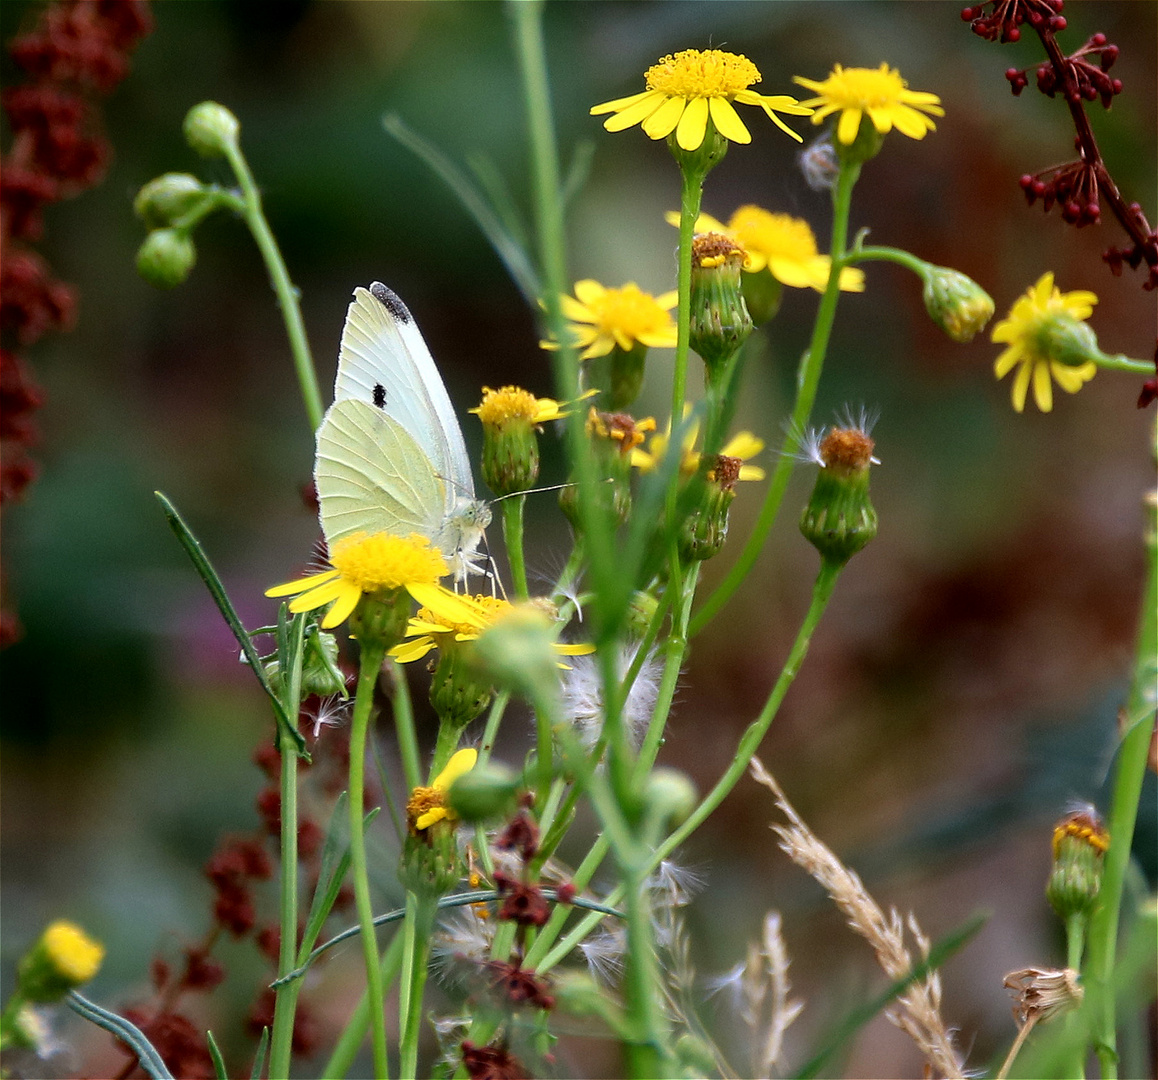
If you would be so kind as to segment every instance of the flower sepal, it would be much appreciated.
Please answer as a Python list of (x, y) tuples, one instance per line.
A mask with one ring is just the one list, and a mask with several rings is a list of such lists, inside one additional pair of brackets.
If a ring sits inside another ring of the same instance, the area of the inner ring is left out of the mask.
[(437, 898), (449, 892), (463, 875), (463, 867), (458, 849), (455, 825), (443, 821), (419, 833), (409, 832), (404, 841), (399, 867), (399, 880), (405, 889), (420, 897)]
[(410, 594), (402, 588), (363, 593), (349, 619), (350, 634), (364, 647), (375, 646), (387, 651), (403, 639), (408, 627), (412, 605)]
[(692, 249), (690, 316), (690, 344), (705, 362), (706, 381), (709, 387), (716, 386), (725, 371), (727, 363), (751, 333), (754, 325), (745, 303), (741, 282), (741, 274), (746, 254), (741, 246), (723, 234), (711, 232), (694, 236)]
[(671, 132), (667, 138), (668, 145), (684, 176), (702, 183), (707, 174), (723, 159), (728, 149), (728, 139), (719, 133), (709, 115), (706, 126), (703, 141), (694, 150), (687, 150), (680, 146), (676, 131)]
[(729, 508), (735, 497), (735, 488), (724, 488), (709, 481), (704, 483), (704, 491), (700, 506), (687, 515), (681, 525), (678, 540), (680, 555), (683, 560), (703, 561), (714, 557), (722, 548), (727, 536)]
[(455, 641), (452, 633), (440, 634), (438, 662), (432, 675), (429, 697), (441, 724), (460, 730), (480, 715), (490, 702), (494, 691), (492, 680), (480, 670), (480, 665), (474, 655), (474, 641)]

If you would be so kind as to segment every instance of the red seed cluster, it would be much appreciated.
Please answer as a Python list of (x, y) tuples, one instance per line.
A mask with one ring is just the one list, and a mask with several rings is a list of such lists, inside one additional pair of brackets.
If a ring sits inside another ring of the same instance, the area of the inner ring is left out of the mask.
[(1096, 168), (1082, 161), (1076, 161), (1032, 175), (1023, 175), (1018, 181), (1030, 206), (1040, 200), (1046, 213), (1056, 204), (1059, 206), (1063, 220), (1079, 227), (1100, 222), (1101, 208), (1098, 199), (1098, 172)]
[[(961, 13), (961, 19), (970, 23), (973, 32), (990, 41), (1005, 43), (1019, 41), (1022, 25), (1028, 24), (1035, 29), (1046, 29), (1055, 32), (1065, 29), (1067, 20), (1061, 14), (1064, 5), (1063, 0), (992, 0), (988, 2), (964, 8)], [(992, 11), (985, 12), (992, 4)]]
[(461, 1044), (462, 1064), (470, 1080), (519, 1080), (529, 1075), (528, 1071), (509, 1050), (506, 1046), (500, 1043), (477, 1046), (469, 1040), (464, 1040)]

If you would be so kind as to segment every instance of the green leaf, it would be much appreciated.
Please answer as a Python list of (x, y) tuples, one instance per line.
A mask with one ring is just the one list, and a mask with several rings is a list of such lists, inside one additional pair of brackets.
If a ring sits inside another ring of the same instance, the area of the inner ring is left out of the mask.
[(251, 1074), (251, 1080), (260, 1080), (265, 1071), (270, 1034), (269, 1027), (263, 1027), (261, 1037), (257, 1049)]
[(140, 1066), (152, 1080), (174, 1080), (159, 1054), (140, 1029), (123, 1017), (104, 1009), (73, 991), (68, 994), (68, 1005), (78, 1014), (126, 1043), (137, 1057)]
[(455, 194), (491, 244), (530, 306), (537, 312), (542, 289), (538, 275), (528, 254), (506, 228), (499, 215), (469, 178), (441, 151), (410, 128), (395, 114), (391, 113), (383, 116), (383, 125), (389, 134), (426, 163)]
[(224, 1062), (219, 1048), (211, 1030), (207, 1030), (206, 1037), (209, 1051), (212, 1059), (217, 1080), (228, 1080), (228, 1076)]
[(822, 1048), (794, 1074), (803, 1080), (817, 1076), (826, 1062), (852, 1037), (914, 983), (924, 979), (964, 946), (981, 928), (988, 919), (988, 914), (977, 914), (959, 928), (939, 940), (931, 948), (928, 957), (916, 964), (908, 974), (890, 985), (884, 992), (855, 1010), (840, 1023), (824, 1042)]
[(220, 580), (199, 542), (185, 523), (173, 505), (163, 493), (158, 490), (155, 494), (172, 529), (193, 563), (198, 574), (202, 579), (239, 644), (253, 673), (273, 704), (278, 722), (290, 732), (301, 756), (308, 759), (304, 739), (288, 715), (280, 699), (269, 683), (260, 656), (231, 603)]

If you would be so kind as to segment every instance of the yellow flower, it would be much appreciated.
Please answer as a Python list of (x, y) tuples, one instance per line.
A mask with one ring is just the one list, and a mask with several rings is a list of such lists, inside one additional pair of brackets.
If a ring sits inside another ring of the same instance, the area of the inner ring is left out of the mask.
[[(391, 650), (390, 654), (398, 663), (408, 663), (421, 658), (438, 646), (445, 635), (452, 635), (452, 641), (459, 642), (477, 640), (483, 632), (517, 609), (515, 605), (504, 599), (482, 595), (465, 596), (452, 593), (439, 586), (417, 586), (410, 591), (423, 606), (409, 624), (407, 634), (408, 640)], [(559, 655), (583, 655), (594, 651), (593, 645), (555, 643), (553, 648)]]
[(1097, 366), (1092, 360), (1078, 365), (1063, 364), (1047, 351), (1052, 331), (1062, 322), (1088, 320), (1097, 301), (1096, 295), (1089, 291), (1075, 291), (1063, 294), (1054, 284), (1053, 272), (1047, 272), (1022, 296), (1016, 300), (1007, 318), (997, 323), (991, 334), (991, 341), (1008, 345), (995, 362), (995, 375), (999, 380), (1020, 364), (1012, 385), (1012, 405), (1017, 412), (1023, 411), (1031, 378), (1036, 402), (1042, 412), (1050, 411), (1053, 403), (1051, 377), (1068, 393), (1074, 393), (1097, 372)]
[(483, 386), (483, 398), (481, 404), (468, 412), (476, 414), (484, 425), (500, 428), (513, 421), (524, 421), (533, 426), (563, 417), (560, 403), (550, 398), (536, 398), (528, 391), (510, 385), (497, 390)]
[(820, 82), (794, 76), (795, 82), (816, 92), (818, 96), (801, 104), (818, 107), (812, 117), (812, 123), (818, 124), (834, 112), (840, 112), (836, 139), (847, 146), (855, 141), (863, 117), (866, 113), (879, 134), (884, 135), (894, 127), (903, 134), (914, 139), (921, 139), (936, 126), (926, 114), (944, 116), (939, 97), (935, 94), (908, 90), (906, 82), (897, 71), (883, 62), (879, 69), (844, 68), (837, 63), (828, 78)]
[[(739, 207), (725, 224), (707, 214), (701, 214), (694, 225), (696, 233), (719, 232), (737, 241), (746, 251), (748, 256), (743, 268), (746, 272), (757, 273), (767, 268), (773, 278), (792, 288), (810, 287), (822, 292), (826, 287), (831, 263), (830, 257), (819, 253), (814, 234), (806, 221), (783, 214), (774, 213), (750, 204)], [(847, 267), (841, 273), (840, 286), (843, 291), (864, 291), (864, 273), (859, 268)], [(665, 217), (670, 224), (679, 226), (679, 212), (669, 212)]]
[(294, 615), (333, 603), (321, 623), (321, 628), (328, 629), (338, 625), (352, 613), (363, 595), (405, 588), (412, 592), (419, 585), (435, 586), (438, 580), (450, 572), (438, 549), (431, 547), (429, 539), (418, 534), (402, 537), (386, 533), (369, 534), (358, 532), (334, 542), (330, 552), (331, 570), (269, 589), (264, 595), (271, 597), (296, 596), (288, 608)]
[[(721, 450), (716, 461), (717, 468), (709, 469), (708, 479), (718, 479), (714, 474), (722, 463), (719, 459), (729, 459), (733, 462), (743, 462), (759, 454), (764, 448), (764, 442), (750, 432), (742, 431), (734, 436)], [(665, 432), (654, 435), (650, 441), (648, 450), (637, 448), (632, 450), (632, 464), (644, 473), (652, 471), (659, 466), (667, 452), (670, 436), (670, 424)], [(686, 476), (694, 475), (700, 467), (702, 454), (694, 449), (698, 434), (698, 424), (691, 424), (685, 434), (681, 445), (680, 473)], [(765, 478), (765, 471), (759, 466), (740, 464), (733, 477), (729, 476), (729, 480), (759, 481)]]
[(458, 778), (471, 770), (477, 762), (478, 752), (472, 748), (457, 750), (429, 787), (414, 788), (407, 805), (407, 817), (413, 831), (420, 832), (443, 820), (455, 820), (452, 812), (446, 805), (446, 793)]
[(47, 956), (58, 974), (70, 984), (79, 985), (89, 981), (97, 974), (105, 954), (105, 948), (86, 934), (81, 928), (66, 920), (56, 920), (43, 933), (43, 943)]
[(633, 282), (616, 289), (605, 287), (590, 278), (575, 283), (575, 297), (562, 296), (562, 309), (574, 337), (576, 346), (583, 349), (580, 358), (586, 359), (607, 355), (617, 346), (628, 353), (637, 342), (648, 347), (675, 347), (677, 339), (677, 330), (669, 312), (678, 303), (678, 293), (674, 290), (656, 297), (643, 291)]
[(667, 138), (674, 130), (678, 144), (684, 151), (696, 151), (704, 141), (709, 119), (719, 134), (732, 142), (748, 144), (751, 136), (731, 102), (760, 106), (775, 124), (797, 141), (803, 140), (775, 114), (808, 115), (810, 111), (788, 95), (766, 96), (751, 90), (750, 86), (761, 81), (761, 75), (755, 65), (744, 56), (719, 50), (686, 50), (666, 56), (645, 73), (647, 89), (642, 93), (596, 105), (590, 109), (591, 115), (612, 114), (603, 124), (607, 131), (620, 131), (638, 124), (652, 140)]

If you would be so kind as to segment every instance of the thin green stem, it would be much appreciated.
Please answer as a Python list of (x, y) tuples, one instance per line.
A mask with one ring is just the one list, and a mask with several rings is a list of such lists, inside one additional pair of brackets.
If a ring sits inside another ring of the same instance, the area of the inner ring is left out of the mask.
[[(281, 864), (279, 898), (280, 916), (279, 977), (285, 975), (297, 965), (298, 902), (298, 821), (297, 798), (298, 746), (292, 730), (286, 725), (278, 725), (278, 747), (280, 755), (279, 789), (281, 806), (280, 851)], [(294, 984), (280, 986), (276, 992), (268, 1074), (276, 1080), (288, 1077), (297, 1000), (300, 989), (300, 980), (294, 980)], [(301, 675), (305, 620), (302, 615), (293, 620), (286, 654), (280, 658), (285, 667), (284, 705), (288, 716), (296, 717), (301, 700)]]
[(1154, 711), (1155, 658), (1158, 653), (1158, 523), (1155, 519), (1158, 497), (1150, 493), (1146, 523), (1147, 575), (1143, 594), (1134, 669), (1124, 712), (1126, 726), (1118, 753), (1108, 825), (1110, 845), (1105, 857), (1098, 905), (1090, 918), (1085, 976), (1099, 985), (1102, 1006), (1095, 1022), (1095, 1047), (1104, 1080), (1117, 1078), (1116, 1022), (1114, 980), (1120, 912), (1153, 725)]
[(677, 327), (677, 342), (673, 373), (671, 420), (673, 428), (681, 421), (686, 395), (686, 382), (690, 345), (690, 305), (692, 246), (695, 223), (700, 213), (704, 173), (687, 168), (681, 170), (681, 202), (677, 284), (678, 296)]
[(1095, 357), (1095, 362), (1101, 369), (1121, 371), (1137, 375), (1154, 376), (1155, 362), (1130, 358), (1122, 354), (1107, 355), (1103, 353)]
[(481, 766), (487, 762), (493, 749), (497, 735), (497, 731), (510, 698), (510, 693), (505, 691), (497, 694), (493, 702), (485, 725), (477, 764)]
[(244, 200), (243, 216), (265, 263), (281, 311), (306, 412), (312, 430), (316, 430), (321, 422), (323, 411), (322, 399), (300, 309), (299, 292), (292, 283), (276, 241), (265, 217), (260, 192), (238, 143), (233, 143), (226, 146), (226, 155), (241, 188)]
[(847, 254), (844, 265), (850, 265), (858, 262), (874, 260), (891, 261), (907, 268), (924, 280), (928, 273), (933, 268), (932, 264), (902, 249), (879, 245), (865, 246), (855, 244)]
[(392, 681), (392, 705), (401, 762), (408, 791), (422, 785), (423, 781), (411, 698), (404, 665), (392, 663), (389, 670)]
[(374, 926), (366, 857), (363, 818), (365, 760), (369, 725), (377, 677), (385, 658), (385, 651), (378, 643), (362, 642), (359, 675), (351, 724), (348, 794), (351, 870), (367, 976), (368, 1009), (372, 1039), (375, 1078), (385, 1080), (388, 1076), (388, 1070), (382, 974)]
[(525, 600), (529, 595), (526, 573), (523, 542), (525, 495), (516, 495), (502, 500), (501, 505), (504, 538), (511, 571), (514, 590), (518, 599)]
[(834, 209), (830, 250), (831, 262), (829, 278), (819, 306), (810, 343), (801, 359), (797, 375), (797, 393), (790, 423), (761, 512), (741, 554), (722, 582), (703, 604), (691, 621), (689, 632), (693, 637), (713, 618), (732, 596), (753, 567), (761, 552), (774, 523), (795, 464), (794, 455), (799, 448), (799, 440), (809, 421), (817, 390), (839, 298), (841, 270), (847, 265), (847, 239), (852, 190), (859, 175), (860, 164), (843, 160), (833, 195)]
[(672, 1076), (674, 1063), (667, 1048), (670, 1038), (669, 1026), (661, 1004), (659, 963), (654, 940), (651, 906), (652, 896), (647, 882), (648, 872), (645, 867), (623, 875), (627, 898), (627, 935), (623, 987), (625, 1012), (630, 1036), (624, 1039), (624, 1053), (628, 1076), (641, 1080)]
[(423, 1011), (422, 1005), (425, 985), (429, 970), (430, 938), (437, 912), (437, 900), (408, 892), (403, 933), (404, 940), (399, 1009), (400, 1019), (400, 1080), (413, 1080), (417, 1075), (417, 1061)]

